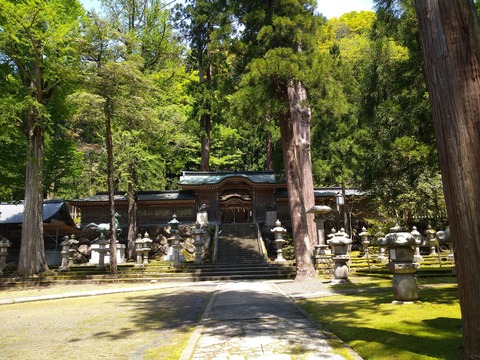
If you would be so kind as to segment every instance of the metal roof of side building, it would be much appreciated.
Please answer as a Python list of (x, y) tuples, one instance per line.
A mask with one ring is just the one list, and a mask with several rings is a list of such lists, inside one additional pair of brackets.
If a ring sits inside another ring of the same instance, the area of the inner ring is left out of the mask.
[[(62, 219), (68, 224), (74, 226), (74, 223), (66, 209), (66, 202), (63, 200), (44, 200), (43, 205), (43, 222), (48, 223), (60, 213)], [(0, 224), (23, 224), (24, 201), (19, 202), (11, 203), (0, 203)]]
[(184, 171), (180, 177), (179, 185), (183, 186), (202, 185), (213, 185), (218, 184), (224, 180), (231, 178), (238, 177), (243, 178), (255, 184), (284, 184), (285, 182), (282, 176), (274, 172), (266, 171), (252, 171), (236, 172), (238, 171), (230, 172), (202, 172)]

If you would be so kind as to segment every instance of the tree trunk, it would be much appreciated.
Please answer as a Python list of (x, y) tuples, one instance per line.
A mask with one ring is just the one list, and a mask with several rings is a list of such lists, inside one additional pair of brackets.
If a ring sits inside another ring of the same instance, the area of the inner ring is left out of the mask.
[(132, 184), (129, 183), (128, 188), (128, 221), (127, 244), (127, 257), (130, 261), (135, 259), (135, 242), (138, 231), (138, 226), (137, 221), (138, 217), (137, 194)]
[(211, 140), (211, 116), (208, 114), (203, 114), (201, 122), (203, 132), (202, 141), (201, 158), (201, 162), (200, 171), (210, 171), (209, 160), (210, 160)]
[[(288, 89), (288, 95), (290, 110), (290, 115), (292, 123), (295, 153), (301, 174), (300, 178), (302, 181), (302, 201), (305, 212), (315, 206), (315, 201), (312, 170), (310, 126), (311, 124), (311, 111), (309, 107), (304, 104), (307, 99), (307, 93), (300, 81), (290, 82)], [(306, 218), (309, 236), (311, 241), (312, 257), (314, 247), (317, 243), (317, 236), (316, 225), (314, 219), (315, 215), (306, 213)]]
[(43, 129), (38, 120), (38, 115), (34, 109), (31, 109), (28, 115), (27, 124), (27, 132), (28, 150), (26, 166), (26, 183), (24, 204), (23, 221), (21, 236), (21, 243), (18, 268), (17, 271), (19, 276), (28, 277), (48, 270), (44, 247), (43, 226), (43, 174), (44, 142)]
[(462, 326), (464, 345), (464, 359), (480, 359), (480, 276), (480, 194), (479, 182), (480, 176), (480, 29), (477, 14), (470, 0), (452, 0), (448, 1), (428, 0), (417, 0), (415, 2), (426, 70), (426, 74), (434, 123), (449, 221), (454, 246), (462, 316)]
[(108, 185), (109, 199), (110, 221), (110, 240), (109, 244), (110, 256), (110, 270), (113, 275), (118, 275), (116, 252), (117, 248), (116, 244), (117, 240), (116, 233), (116, 223), (114, 197), (115, 193), (114, 182), (113, 151), (113, 145), (111, 125), (111, 119), (110, 115), (112, 112), (110, 108), (110, 101), (106, 100), (106, 118), (105, 122), (106, 126), (106, 136), (107, 158), (107, 167)]
[(303, 201), (303, 186), (302, 175), (304, 170), (298, 162), (295, 145), (294, 133), (291, 118), (287, 115), (280, 115), (280, 125), (282, 148), (284, 160), (285, 173), (288, 193), (294, 243), (296, 258), (296, 264), (297, 270), (296, 281), (303, 281), (313, 279), (316, 277), (313, 260), (313, 251), (307, 225), (307, 216), (305, 207)]

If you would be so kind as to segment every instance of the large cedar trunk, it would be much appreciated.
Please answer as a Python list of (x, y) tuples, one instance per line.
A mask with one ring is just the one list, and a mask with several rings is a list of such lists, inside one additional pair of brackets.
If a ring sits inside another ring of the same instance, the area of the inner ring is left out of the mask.
[[(304, 103), (307, 99), (307, 93), (301, 82), (297, 81), (291, 83), (288, 89), (288, 96), (290, 108), (290, 115), (293, 126), (293, 137), (295, 153), (299, 165), (302, 170), (300, 175), (302, 183), (302, 201), (305, 212), (315, 206), (315, 199), (312, 170), (311, 151), (311, 109)], [(317, 236), (316, 225), (314, 219), (315, 215), (307, 213), (306, 218), (310, 240), (311, 242), (312, 256), (313, 258), (313, 249), (317, 242)]]
[(209, 114), (204, 114), (201, 121), (203, 134), (202, 139), (201, 160), (200, 171), (210, 171), (210, 167), (209, 165), (210, 161), (211, 137), (210, 139), (211, 133), (211, 118)]
[(128, 221), (127, 244), (127, 257), (130, 261), (135, 259), (135, 243), (136, 237), (138, 230), (138, 226), (137, 222), (138, 216), (137, 193), (134, 189), (132, 184), (128, 184)]
[(117, 266), (117, 260), (116, 256), (117, 250), (116, 240), (117, 242), (116, 229), (114, 195), (114, 177), (113, 170), (114, 172), (113, 161), (113, 145), (110, 114), (112, 113), (109, 108), (109, 101), (107, 100), (105, 105), (107, 109), (105, 113), (107, 114), (105, 123), (106, 125), (106, 137), (107, 157), (108, 189), (109, 193), (110, 237), (109, 247), (110, 253), (110, 270), (113, 275), (117, 275), (118, 271)]
[(416, 0), (416, 6), (420, 35), (423, 48), (427, 80), (434, 123), (450, 227), (454, 246), (462, 316), (462, 327), (464, 343), (464, 359), (480, 359), (480, 353), (480, 264), (480, 82), (480, 31), (478, 18), (471, 0), (452, 0), (448, 1), (428, 0)]
[(292, 120), (289, 115), (281, 115), (280, 121), (281, 138), (286, 180), (288, 193), (294, 243), (296, 258), (296, 266), (297, 270), (296, 281), (303, 281), (313, 279), (316, 277), (313, 260), (313, 252), (307, 224), (307, 216), (305, 207), (303, 201), (303, 184), (302, 175), (304, 170), (297, 160), (294, 135)]
[(27, 131), (28, 149), (26, 167), (26, 183), (22, 231), (21, 236), (21, 243), (18, 268), (18, 275), (28, 277), (48, 270), (44, 247), (43, 226), (43, 175), (44, 141), (42, 126), (38, 125), (37, 113), (32, 109), (28, 116), (28, 127)]

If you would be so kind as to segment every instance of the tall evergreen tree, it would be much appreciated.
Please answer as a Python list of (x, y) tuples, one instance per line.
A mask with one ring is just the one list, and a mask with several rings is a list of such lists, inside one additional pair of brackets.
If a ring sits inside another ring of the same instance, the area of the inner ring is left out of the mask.
[(23, 276), (30, 276), (48, 269), (44, 251), (43, 228), (44, 155), (44, 132), (50, 116), (46, 107), (57, 89), (74, 73), (77, 56), (72, 44), (76, 44), (78, 19), (82, 14), (82, 8), (76, 0), (26, 0), (18, 1), (0, 0), (0, 29), (0, 61), (12, 68), (11, 75), (18, 79), (15, 90), (22, 94), (22, 99), (12, 117), (24, 131), (27, 141), (25, 201), (19, 264), (17, 272)]
[(319, 19), (314, 14), (314, 1), (287, 1), (279, 0), (266, 2), (258, 1), (236, 1), (232, 2), (236, 16), (244, 26), (241, 37), (246, 47), (245, 53), (248, 72), (243, 81), (244, 88), (255, 91), (249, 95), (272, 106), (269, 111), (277, 118), (280, 129), (285, 172), (289, 196), (289, 202), (297, 264), (297, 281), (315, 278), (313, 259), (313, 246), (316, 240), (315, 227), (312, 215), (306, 213), (314, 204), (314, 199), (311, 158), (310, 128), (311, 112), (307, 102), (307, 91), (304, 83), (307, 75), (305, 70), (311, 67), (316, 49), (314, 37)]

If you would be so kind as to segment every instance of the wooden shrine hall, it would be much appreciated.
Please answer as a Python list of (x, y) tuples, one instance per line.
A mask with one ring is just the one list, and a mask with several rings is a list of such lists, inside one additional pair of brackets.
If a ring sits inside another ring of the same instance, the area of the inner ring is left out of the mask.
[[(139, 227), (143, 229), (167, 225), (174, 213), (182, 224), (193, 224), (196, 220), (196, 215), (200, 208), (208, 213), (208, 221), (213, 224), (238, 223), (264, 223), (268, 212), (274, 211), (278, 219), (287, 225), (290, 223), (290, 218), (286, 183), (277, 173), (270, 172), (196, 172), (184, 171), (181, 176), (179, 182), (180, 190), (158, 191), (147, 191), (138, 193), (138, 217)], [(108, 193), (99, 193), (89, 198), (72, 200), (68, 202), (81, 212), (81, 228), (92, 222), (109, 222)], [(335, 209), (335, 196), (342, 189), (336, 188), (315, 189), (316, 203), (328, 205)], [(120, 215), (120, 227), (127, 227), (127, 200), (126, 195), (115, 195), (116, 210)], [(353, 190), (348, 190), (347, 195), (354, 195)]]

